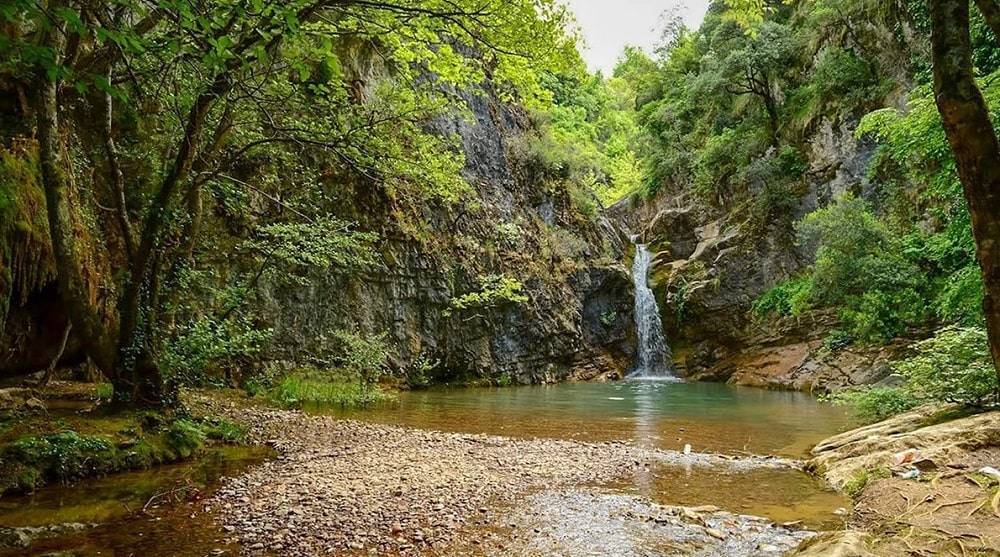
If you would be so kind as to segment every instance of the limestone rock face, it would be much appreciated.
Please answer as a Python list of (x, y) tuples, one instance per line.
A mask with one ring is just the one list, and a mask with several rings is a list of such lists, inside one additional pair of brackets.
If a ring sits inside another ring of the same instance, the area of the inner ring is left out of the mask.
[[(534, 131), (523, 112), (490, 96), (460, 93), (473, 116), (444, 117), (430, 124), (432, 131), (457, 135), (466, 155), (465, 178), (474, 189), (471, 203), (462, 208), (427, 207), (419, 216), (422, 239), (401, 230), (392, 205), (377, 197), (371, 203), (356, 195), (346, 216), (381, 234), (381, 267), (359, 278), (346, 278), (333, 272), (313, 276), (302, 286), (265, 284), (266, 317), (276, 332), (277, 359), (299, 360), (322, 345), (322, 337), (337, 329), (350, 328), (367, 335), (388, 332), (392, 367), (404, 376), (420, 362), (434, 364), (430, 374), (434, 380), (496, 380), (519, 383), (549, 382), (570, 378), (618, 377), (631, 363), (634, 340), (632, 285), (624, 263), (627, 241), (616, 224), (596, 210), (587, 214), (520, 149)], [(504, 275), (521, 281), (526, 302), (501, 303), (487, 308), (451, 311), (451, 300), (479, 289), (479, 278), (489, 275)]]

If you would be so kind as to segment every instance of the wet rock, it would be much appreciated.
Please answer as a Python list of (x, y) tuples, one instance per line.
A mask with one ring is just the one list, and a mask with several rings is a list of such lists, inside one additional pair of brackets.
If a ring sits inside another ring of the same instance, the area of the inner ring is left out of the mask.
[(902, 453), (912, 460), (919, 454), (920, 459), (936, 462), (960, 461), (972, 451), (982, 448), (1000, 446), (1000, 411), (987, 412), (935, 424), (932, 417), (956, 410), (939, 407), (923, 407), (875, 424), (849, 431), (822, 441), (812, 451), (813, 458), (807, 464), (808, 468), (820, 474), (833, 485), (840, 488), (863, 471), (892, 466)]

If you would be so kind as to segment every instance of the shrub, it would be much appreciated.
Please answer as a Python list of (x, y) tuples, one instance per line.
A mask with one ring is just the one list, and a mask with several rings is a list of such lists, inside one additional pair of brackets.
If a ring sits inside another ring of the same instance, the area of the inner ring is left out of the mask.
[(1000, 402), (1000, 388), (988, 349), (986, 331), (976, 327), (965, 328), (953, 326), (938, 331), (936, 335), (915, 344), (915, 355), (894, 364), (895, 371), (906, 379), (900, 387), (866, 387), (840, 392), (830, 397), (834, 403), (849, 405), (857, 416), (865, 422), (873, 422), (882, 420), (926, 402), (944, 402), (973, 406)]
[(845, 331), (856, 340), (871, 342), (885, 342), (926, 318), (928, 302), (920, 290), (927, 278), (915, 264), (907, 258), (903, 244), (871, 211), (866, 202), (847, 195), (838, 197), (833, 204), (809, 214), (798, 225), (799, 240), (803, 245), (816, 245), (816, 259), (811, 272), (810, 301), (817, 304), (841, 307), (840, 315)]
[(952, 326), (941, 330), (934, 336), (916, 344), (917, 354), (900, 362), (895, 366), (897, 371), (907, 378), (907, 388), (919, 399), (937, 400), (970, 405), (980, 405), (988, 401), (1000, 402), (1000, 391), (994, 366), (989, 353), (986, 333), (984, 329), (976, 327), (960, 327)]
[(893, 387), (864, 387), (844, 391), (834, 394), (830, 398), (834, 404), (849, 406), (854, 416), (865, 423), (874, 423), (911, 409), (918, 405), (920, 401), (916, 398), (905, 388)]
[(186, 419), (179, 419), (172, 422), (166, 432), (166, 441), (170, 449), (176, 453), (180, 457), (186, 458), (192, 455), (204, 445), (206, 438), (206, 432), (196, 423)]
[(103, 437), (78, 434), (72, 430), (47, 435), (22, 438), (15, 442), (12, 449), (14, 458), (19, 463), (36, 469), (46, 476), (52, 476), (59, 481), (71, 481), (88, 475), (104, 473), (113, 466), (113, 457), (115, 449), (111, 442)]
[(234, 314), (225, 319), (202, 318), (194, 319), (180, 327), (178, 332), (168, 344), (164, 356), (165, 367), (179, 384), (192, 385), (200, 385), (206, 381), (206, 374), (210, 369), (225, 366), (232, 366), (243, 360), (251, 358), (260, 354), (271, 335), (270, 329), (260, 329), (243, 316)]
[(796, 316), (809, 307), (809, 301), (813, 287), (812, 276), (808, 275), (781, 283), (771, 288), (758, 297), (752, 305), (752, 312), (759, 317), (766, 317), (770, 315), (789, 316)]
[(367, 337), (345, 330), (335, 331), (335, 337), (342, 343), (342, 350), (339, 362), (341, 368), (349, 377), (356, 378), (362, 385), (372, 385), (385, 373), (388, 356), (388, 347), (385, 341), (387, 334), (383, 333), (375, 336)]
[(239, 424), (220, 418), (215, 418), (211, 417), (203, 420), (202, 428), (207, 438), (222, 441), (228, 443), (241, 443), (246, 437), (246, 428)]
[(453, 310), (488, 309), (508, 303), (522, 303), (528, 301), (527, 297), (522, 294), (523, 286), (521, 282), (505, 275), (484, 275), (479, 277), (479, 290), (456, 297), (451, 300), (449, 310), (445, 310), (444, 314), (449, 317)]

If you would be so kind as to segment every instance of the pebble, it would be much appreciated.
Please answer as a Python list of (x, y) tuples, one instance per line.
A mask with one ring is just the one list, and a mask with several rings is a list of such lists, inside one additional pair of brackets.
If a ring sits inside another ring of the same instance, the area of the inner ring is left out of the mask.
[(517, 439), (494, 436), (438, 432), (307, 415), (300, 412), (257, 407), (243, 408), (214, 407), (208, 412), (247, 425), (249, 438), (275, 446), (282, 458), (253, 468), (241, 477), (230, 479), (207, 503), (219, 511), (219, 523), (251, 551), (267, 550), (279, 555), (297, 556), (365, 549), (381, 554), (446, 545), (466, 534), (462, 524), (486, 523), (491, 510), (517, 502), (521, 496), (537, 490), (567, 487), (619, 478), (653, 462), (698, 466), (757, 467), (798, 467), (799, 462), (761, 457), (730, 459), (715, 455), (643, 448), (619, 442), (596, 443), (551, 439)]

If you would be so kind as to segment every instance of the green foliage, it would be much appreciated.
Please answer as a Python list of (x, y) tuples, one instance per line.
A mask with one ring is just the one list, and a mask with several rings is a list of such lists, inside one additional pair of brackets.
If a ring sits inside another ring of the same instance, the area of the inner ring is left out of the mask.
[(386, 373), (386, 366), (388, 358), (389, 349), (386, 343), (387, 333), (371, 336), (363, 336), (347, 330), (338, 330), (335, 335), (342, 345), (342, 350), (338, 361), (341, 369), (350, 377), (356, 378), (362, 385), (370, 385), (376, 383), (381, 376)]
[(921, 291), (922, 276), (919, 268), (906, 258), (900, 241), (874, 215), (865, 202), (850, 196), (842, 196), (830, 205), (807, 215), (798, 226), (800, 242), (817, 246), (815, 263), (812, 267), (810, 297), (817, 304), (841, 308), (840, 317), (847, 332), (855, 339), (874, 342), (884, 342), (896, 336), (910, 326), (920, 323), (925, 317), (925, 300)]
[(863, 469), (858, 472), (847, 481), (842, 488), (844, 493), (850, 497), (855, 497), (860, 494), (863, 489), (874, 479), (882, 479), (891, 477), (891, 472), (886, 466), (873, 469)]
[(618, 319), (618, 315), (617, 311), (613, 310), (607, 310), (600, 315), (600, 321), (603, 326), (607, 328), (612, 327), (616, 323)]
[(427, 387), (432, 383), (434, 374), (438, 369), (440, 365), (440, 360), (432, 359), (425, 354), (421, 354), (414, 359), (406, 373), (406, 382), (412, 387)]
[(375, 403), (390, 400), (394, 397), (377, 387), (334, 375), (313, 371), (289, 374), (281, 379), (267, 393), (268, 399), (285, 406), (300, 406), (304, 404), (317, 404), (356, 408), (368, 406)]
[(980, 328), (951, 326), (939, 331), (932, 337), (915, 344), (915, 354), (894, 364), (894, 370), (904, 378), (903, 384), (897, 387), (863, 387), (840, 392), (831, 397), (834, 403), (850, 406), (858, 417), (867, 423), (882, 420), (928, 402), (944, 402), (976, 407), (988, 403), (1000, 403), (1000, 388), (988, 349), (985, 331)]
[(241, 443), (245, 441), (247, 432), (245, 427), (241, 425), (222, 418), (212, 417), (207, 417), (202, 422), (201, 427), (207, 439), (215, 440), (233, 444)]
[(588, 76), (581, 60), (573, 69), (557, 75), (547, 76), (543, 83), (552, 95), (551, 104), (539, 108), (533, 115), (539, 132), (522, 138), (522, 156), (546, 177), (564, 182), (575, 203), (584, 208), (583, 213), (590, 215), (596, 208), (596, 203), (583, 197), (595, 194), (604, 205), (610, 205), (638, 188), (644, 180), (645, 173), (637, 154), (638, 128), (633, 107), (634, 91), (627, 81), (616, 77), (606, 78), (600, 74)]
[(113, 465), (114, 445), (102, 436), (81, 435), (71, 430), (53, 434), (21, 438), (10, 447), (4, 456), (7, 461), (12, 457), (21, 465), (32, 467), (40, 471), (38, 475), (51, 477), (63, 483), (87, 476), (107, 472)]
[(766, 291), (753, 302), (752, 310), (757, 317), (767, 317), (772, 315), (785, 316), (797, 316), (810, 307), (809, 303), (813, 287), (813, 277), (809, 274), (777, 285)]
[(445, 310), (444, 315), (449, 316), (455, 311), (480, 310), (487, 310), (507, 304), (516, 304), (528, 302), (528, 297), (522, 294), (523, 286), (520, 281), (504, 275), (484, 275), (479, 277), (479, 290), (461, 295), (452, 299), (450, 303), (450, 309)]
[(113, 396), (113, 384), (106, 382), (101, 382), (103, 383), (98, 383), (95, 387), (94, 395), (98, 400), (103, 401), (110, 401)]
[(376, 256), (371, 244), (378, 239), (376, 234), (355, 231), (352, 225), (330, 217), (321, 217), (315, 221), (304, 223), (280, 223), (263, 226), (258, 231), (258, 238), (247, 242), (246, 248), (264, 255), (282, 279), (296, 281), (301, 284), (307, 283), (306, 273), (310, 271), (335, 269), (346, 273), (369, 269), (376, 264)]
[(222, 321), (207, 317), (193, 319), (176, 330), (163, 356), (163, 364), (170, 377), (180, 385), (199, 385), (211, 380), (208, 372), (216, 368), (234, 367), (246, 363), (262, 352), (271, 334), (271, 330), (258, 328), (247, 320), (245, 316), (238, 314), (231, 314)]
[(1000, 387), (989, 351), (985, 329), (976, 327), (947, 327), (928, 339), (915, 344), (916, 354), (896, 364), (896, 371), (907, 378), (907, 387), (917, 398), (925, 400), (938, 400), (969, 405), (978, 405), (989, 401), (1000, 402)]
[(178, 455), (183, 458), (188, 458), (202, 447), (206, 440), (207, 436), (201, 425), (193, 421), (185, 419), (176, 419), (169, 426), (166, 433), (166, 441), (169, 448)]
[(894, 415), (910, 410), (919, 404), (920, 400), (912, 395), (907, 389), (899, 387), (885, 387), (871, 386), (842, 391), (831, 396), (832, 402), (839, 405), (849, 406), (856, 418), (867, 424), (884, 420)]
[[(928, 222), (908, 234), (906, 251), (927, 273), (933, 284), (928, 300), (940, 320), (974, 326), (983, 322), (982, 307), (983, 286), (979, 273), (969, 215), (951, 151), (929, 86), (917, 88), (911, 95), (905, 112), (890, 108), (872, 112), (863, 118), (857, 130), (859, 136), (871, 136), (880, 142), (870, 173), (882, 185), (889, 208), (889, 219), (903, 223), (912, 221), (921, 216)], [(1000, 106), (1000, 73), (983, 78), (980, 86), (990, 107)], [(923, 215), (913, 213), (914, 205), (923, 209)], [(899, 184), (901, 176), (907, 180), (906, 189)], [(994, 109), (994, 123), (1000, 125), (1000, 119)]]

